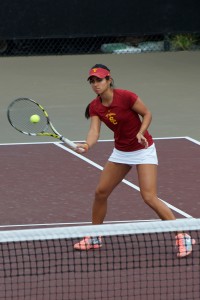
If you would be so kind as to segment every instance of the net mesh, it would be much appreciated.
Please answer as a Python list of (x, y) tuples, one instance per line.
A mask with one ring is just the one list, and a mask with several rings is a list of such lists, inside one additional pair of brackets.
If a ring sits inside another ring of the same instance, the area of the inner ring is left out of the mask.
[[(142, 223), (138, 223), (92, 226), (60, 228), (38, 229), (11, 231), (0, 231), (0, 299), (62, 300), (87, 299), (113, 299), (117, 300), (122, 299), (150, 300), (171, 299), (200, 299), (200, 267), (199, 254), (200, 220), (188, 220)], [(196, 243), (191, 254), (184, 258), (177, 258), (175, 243), (175, 236), (178, 230), (186, 232), (196, 239)], [(95, 250), (81, 251), (74, 250), (74, 246), (83, 236), (102, 236), (103, 247)]]
[(181, 34), (142, 35), (120, 36), (99, 36), (79, 37), (67, 38), (69, 37), (59, 38), (61, 37), (53, 38), (26, 38), (0, 39), (0, 56), (21, 56), (54, 55), (67, 55), (100, 54), (128, 54), (133, 53), (133, 54), (154, 52), (173, 51), (183, 51), (185, 50), (200, 51), (200, 35), (198, 31), (190, 34), (186, 32)]

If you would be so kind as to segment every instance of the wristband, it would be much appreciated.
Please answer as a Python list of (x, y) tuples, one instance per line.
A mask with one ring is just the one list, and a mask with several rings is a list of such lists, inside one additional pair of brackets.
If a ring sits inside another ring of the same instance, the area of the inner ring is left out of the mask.
[(88, 143), (85, 142), (83, 145), (86, 146), (87, 150), (86, 148), (87, 152), (89, 150), (89, 146)]

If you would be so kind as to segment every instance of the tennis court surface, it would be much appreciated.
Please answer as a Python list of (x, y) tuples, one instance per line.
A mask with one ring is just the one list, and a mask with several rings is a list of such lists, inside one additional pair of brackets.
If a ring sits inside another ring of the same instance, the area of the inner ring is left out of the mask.
[[(79, 155), (68, 149), (62, 143), (4, 144), (0, 145), (0, 151), (2, 160), (1, 177), (1, 206), (0, 215), (1, 219), (0, 246), (0, 299), (62, 300), (87, 299), (134, 299), (138, 300), (181, 299), (200, 299), (200, 269), (199, 254), (200, 222), (195, 219), (200, 217), (198, 188), (200, 184), (200, 179), (197, 173), (200, 167), (200, 143), (192, 139), (186, 137), (182, 138), (173, 138), (155, 139), (159, 159), (158, 196), (169, 205), (179, 220), (174, 222), (160, 222), (154, 212), (144, 204), (140, 197), (135, 169), (132, 169), (124, 181), (118, 186), (109, 199), (108, 212), (104, 225), (94, 227), (90, 226), (92, 201), (95, 188), (102, 168), (106, 161), (113, 147), (113, 141), (101, 141), (85, 155)], [(175, 243), (175, 233), (179, 230), (187, 231), (196, 241), (192, 254), (186, 258), (180, 259), (176, 257)], [(73, 244), (86, 234), (93, 235), (101, 235), (103, 239), (103, 247), (95, 251), (77, 251), (73, 250)]]

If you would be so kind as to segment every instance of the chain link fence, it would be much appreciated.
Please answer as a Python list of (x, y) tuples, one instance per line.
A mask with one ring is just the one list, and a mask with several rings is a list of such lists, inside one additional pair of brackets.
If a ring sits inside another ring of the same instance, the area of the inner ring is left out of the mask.
[(182, 34), (169, 35), (139, 36), (99, 37), (91, 37), (69, 38), (51, 38), (29, 39), (0, 40), (0, 56), (30, 56), (45, 55), (90, 54), (110, 53), (117, 54), (136, 53), (162, 51), (169, 51), (200, 50), (200, 34), (196, 34), (180, 33)]

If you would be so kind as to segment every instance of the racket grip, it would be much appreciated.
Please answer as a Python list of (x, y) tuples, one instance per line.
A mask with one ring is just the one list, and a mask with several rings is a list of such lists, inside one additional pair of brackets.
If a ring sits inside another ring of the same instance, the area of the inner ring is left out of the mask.
[[(61, 142), (62, 141), (67, 145), (74, 150), (78, 150), (76, 149), (78, 148), (76, 144), (68, 139), (62, 136), (61, 138)], [(86, 151), (82, 148), (80, 148), (78, 149), (82, 152), (84, 152)]]
[(76, 150), (77, 149), (77, 145), (73, 142), (66, 138), (62, 136), (61, 138), (61, 142), (62, 141), (67, 145), (73, 149)]

